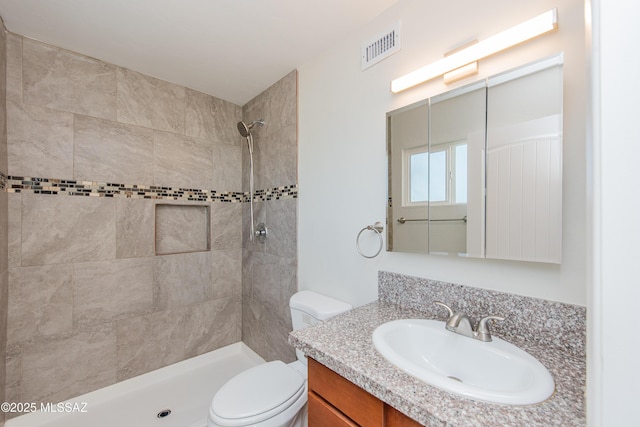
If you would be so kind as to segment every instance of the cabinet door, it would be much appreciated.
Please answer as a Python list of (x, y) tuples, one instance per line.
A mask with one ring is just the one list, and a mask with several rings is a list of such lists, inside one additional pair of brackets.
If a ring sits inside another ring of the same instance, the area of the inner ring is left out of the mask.
[(384, 406), (383, 402), (367, 392), (331, 370), (313, 359), (308, 358), (308, 379), (309, 389), (314, 392), (358, 424), (364, 427), (373, 427), (382, 426), (384, 421)]
[(314, 393), (309, 391), (308, 400), (308, 422), (310, 427), (360, 427), (354, 423), (347, 417)]
[(388, 405), (385, 405), (385, 421), (386, 419), (385, 427), (419, 427), (422, 425), (398, 411), (394, 408)]

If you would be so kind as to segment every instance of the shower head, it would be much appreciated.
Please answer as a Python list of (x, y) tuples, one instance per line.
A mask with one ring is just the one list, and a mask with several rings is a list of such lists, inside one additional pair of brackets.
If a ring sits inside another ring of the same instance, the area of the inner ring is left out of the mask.
[(245, 122), (241, 121), (237, 123), (237, 126), (238, 130), (242, 136), (246, 138), (247, 137), (251, 134), (251, 131), (255, 125), (260, 126), (260, 127), (264, 125), (264, 120), (261, 119), (259, 120), (254, 121), (247, 125)]

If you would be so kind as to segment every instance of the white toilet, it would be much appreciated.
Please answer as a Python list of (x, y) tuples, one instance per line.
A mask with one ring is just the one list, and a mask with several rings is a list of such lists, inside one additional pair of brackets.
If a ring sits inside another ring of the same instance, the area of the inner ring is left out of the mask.
[[(307, 381), (307, 361), (302, 352), (296, 350), (298, 360), (288, 364), (278, 360), (256, 366), (237, 375), (224, 384), (214, 396), (209, 410), (208, 427), (304, 427), (306, 423)], [(352, 308), (350, 304), (310, 291), (300, 291), (290, 298), (290, 307), (293, 330), (298, 329), (329, 318)]]

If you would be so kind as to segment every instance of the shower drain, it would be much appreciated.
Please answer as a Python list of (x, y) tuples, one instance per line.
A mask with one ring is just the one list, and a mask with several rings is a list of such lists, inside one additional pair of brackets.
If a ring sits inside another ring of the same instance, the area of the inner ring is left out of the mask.
[(157, 413), (157, 418), (164, 418), (170, 415), (171, 414), (171, 410), (169, 409), (165, 409)]

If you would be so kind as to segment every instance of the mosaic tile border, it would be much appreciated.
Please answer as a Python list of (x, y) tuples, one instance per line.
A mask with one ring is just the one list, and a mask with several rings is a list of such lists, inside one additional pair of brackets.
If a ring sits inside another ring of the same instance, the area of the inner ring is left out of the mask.
[[(266, 201), (284, 199), (292, 199), (297, 198), (298, 192), (297, 184), (293, 184), (295, 185), (284, 186), (263, 190), (258, 190), (254, 192), (253, 201)], [(246, 198), (245, 202), (249, 202), (249, 196), (248, 192), (244, 193)]]
[[(0, 172), (0, 189), (9, 193), (25, 193), (57, 195), (142, 199), (171, 200), (202, 202), (210, 202), (214, 201), (232, 203), (243, 203), (249, 201), (249, 192), (222, 192), (213, 190), (127, 184), (109, 183), (104, 183), (88, 181), (12, 176), (7, 176)], [(253, 201), (266, 201), (284, 199), (296, 199), (298, 193), (297, 184), (255, 191)]]

